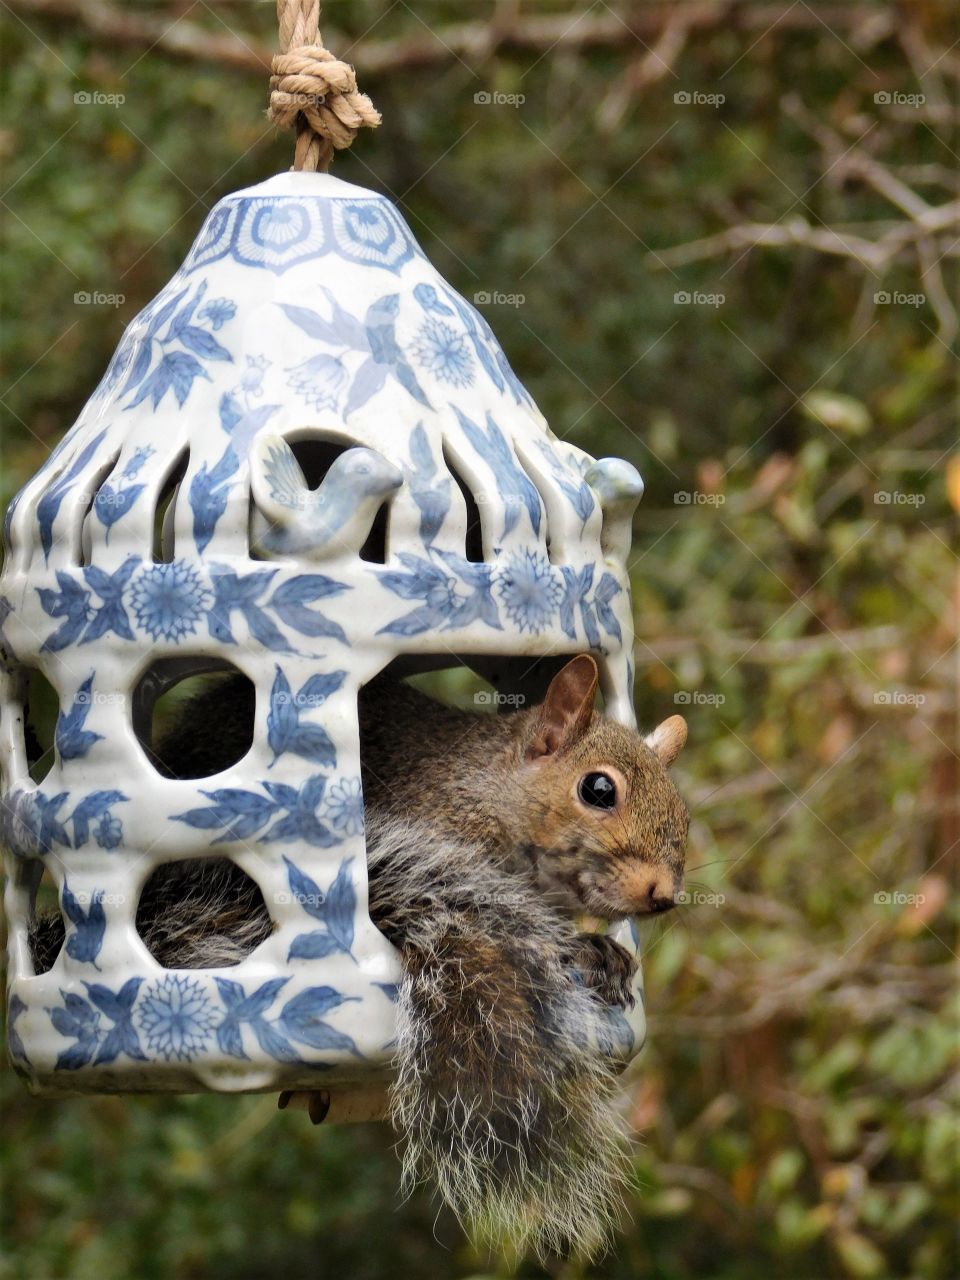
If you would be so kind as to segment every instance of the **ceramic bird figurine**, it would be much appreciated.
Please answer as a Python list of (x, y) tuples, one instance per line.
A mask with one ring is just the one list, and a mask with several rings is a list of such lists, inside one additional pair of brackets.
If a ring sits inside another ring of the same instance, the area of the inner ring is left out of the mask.
[(381, 504), (404, 482), (401, 471), (375, 450), (361, 447), (349, 449), (335, 459), (317, 489), (309, 489), (301, 467), (285, 439), (273, 433), (264, 433), (255, 438), (250, 457), (252, 494), (254, 502), (251, 542), (254, 552), (267, 558), (296, 557), (313, 562), (358, 554), (368, 535)]
[(585, 480), (598, 496), (603, 514), (601, 537), (601, 548), (605, 556), (626, 557), (631, 543), (633, 514), (644, 491), (644, 483), (638, 471), (626, 460), (615, 458), (603, 458), (592, 464), (585, 473)]

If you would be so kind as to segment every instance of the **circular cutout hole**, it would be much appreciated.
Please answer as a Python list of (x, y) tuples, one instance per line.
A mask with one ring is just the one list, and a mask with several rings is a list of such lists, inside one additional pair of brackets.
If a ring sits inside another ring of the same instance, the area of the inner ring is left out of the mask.
[(167, 969), (205, 969), (236, 966), (270, 936), (274, 927), (258, 884), (228, 857), (210, 857), (168, 862), (157, 867), (145, 882), (137, 905), (136, 930), (153, 957)]
[(164, 778), (193, 779), (209, 777), (230, 768), (244, 758), (253, 743), (256, 699), (254, 684), (230, 662), (199, 656), (158, 660), (141, 676), (134, 693), (134, 731), (152, 764)]

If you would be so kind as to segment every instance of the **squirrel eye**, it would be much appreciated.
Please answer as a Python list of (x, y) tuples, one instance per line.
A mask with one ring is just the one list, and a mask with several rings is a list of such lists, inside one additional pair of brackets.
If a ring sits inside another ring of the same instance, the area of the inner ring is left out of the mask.
[(601, 772), (593, 772), (585, 775), (580, 781), (578, 789), (579, 797), (584, 804), (593, 807), (608, 809), (612, 808), (616, 805), (617, 797), (616, 786), (612, 778)]

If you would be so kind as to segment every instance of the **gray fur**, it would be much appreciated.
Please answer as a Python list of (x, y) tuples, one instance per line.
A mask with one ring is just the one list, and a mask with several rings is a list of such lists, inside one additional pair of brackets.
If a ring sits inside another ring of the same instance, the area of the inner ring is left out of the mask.
[[(404, 971), (397, 1002), (397, 1038), (389, 1119), (403, 1143), (403, 1186), (408, 1189), (421, 1180), (430, 1181), (469, 1231), (488, 1243), (509, 1241), (518, 1249), (592, 1254), (602, 1247), (614, 1223), (624, 1179), (624, 1141), (614, 1110), (615, 1077), (609, 1064), (591, 1046), (601, 1000), (576, 981), (564, 962), (577, 935), (572, 924), (531, 892), (529, 878), (501, 867), (483, 848), (437, 835), (425, 826), (368, 813), (368, 858), (371, 918), (400, 951)], [(267, 937), (272, 927), (258, 888), (226, 859), (197, 859), (168, 865), (151, 882), (138, 907), (138, 929), (150, 949), (168, 968), (210, 968), (235, 964)], [(31, 936), (37, 966), (50, 967), (63, 940), (63, 921), (53, 916), (38, 921)]]

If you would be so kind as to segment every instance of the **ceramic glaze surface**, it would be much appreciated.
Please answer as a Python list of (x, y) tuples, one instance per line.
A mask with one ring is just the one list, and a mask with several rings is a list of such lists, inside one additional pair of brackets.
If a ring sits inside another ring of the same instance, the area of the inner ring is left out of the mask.
[[(9, 509), (0, 599), (2, 690), (0, 738), (10, 951), (9, 1052), (35, 1089), (301, 1089), (386, 1068), (390, 1057), (399, 960), (368, 918), (357, 712), (358, 688), (394, 659), (469, 656), (470, 662), (593, 651), (600, 662), (607, 713), (632, 724), (630, 599), (625, 567), (630, 518), (643, 486), (628, 463), (594, 460), (553, 436), (479, 313), (443, 282), (389, 200), (327, 176), (292, 172), (226, 198), (213, 209), (180, 271), (125, 332), (106, 374), (70, 433)], [(230, 857), (260, 886), (276, 931), (239, 965), (217, 970), (163, 970), (134, 928), (137, 897), (150, 872), (167, 861), (200, 856)], [(256, 685), (255, 740), (242, 760), (211, 779), (163, 778), (150, 763), (137, 722), (150, 712), (149, 670), (180, 676), (210, 668), (212, 660), (227, 660)], [(41, 670), (59, 697), (54, 766), (38, 786), (29, 779), (24, 740), (25, 672)], [(51, 970), (33, 974), (26, 926), (44, 866), (57, 884), (67, 939)], [(631, 1055), (644, 1038), (643, 1001), (627, 1017), (611, 1010), (607, 1050)], [(297, 450), (310, 440), (327, 445), (323, 475), (304, 475)]]

